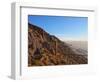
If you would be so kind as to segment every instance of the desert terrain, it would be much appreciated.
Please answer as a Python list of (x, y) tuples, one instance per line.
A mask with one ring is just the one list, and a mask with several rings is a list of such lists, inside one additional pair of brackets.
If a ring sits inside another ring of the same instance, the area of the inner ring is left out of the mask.
[(60, 40), (59, 38), (54, 35), (50, 34), (40, 27), (36, 26), (37, 25), (28, 24), (28, 65), (29, 67), (34, 66), (45, 66), (60, 65), (73, 65), (86, 64), (88, 63), (87, 52), (87, 41), (86, 43), (82, 42), (68, 41), (65, 42)]

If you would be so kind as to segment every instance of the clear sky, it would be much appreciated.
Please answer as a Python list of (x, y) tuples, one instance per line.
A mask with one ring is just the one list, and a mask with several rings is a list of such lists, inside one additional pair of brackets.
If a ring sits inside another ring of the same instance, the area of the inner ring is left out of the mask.
[(85, 41), (87, 40), (88, 32), (88, 18), (86, 17), (78, 17), (64, 16), (49, 16), (43, 15), (45, 16), (41, 15), (29, 15), (28, 18), (28, 22), (32, 24), (36, 25), (44, 29), (44, 30), (52, 35), (54, 35), (58, 37), (60, 39), (65, 41), (68, 40), (80, 40)]

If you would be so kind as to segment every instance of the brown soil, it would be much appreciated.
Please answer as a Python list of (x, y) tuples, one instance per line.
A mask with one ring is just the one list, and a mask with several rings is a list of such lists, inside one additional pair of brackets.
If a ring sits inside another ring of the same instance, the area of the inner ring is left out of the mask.
[(67, 45), (62, 41), (58, 39), (58, 38), (53, 35), (51, 35), (39, 27), (31, 24), (28, 24), (28, 66), (42, 66), (57, 65), (64, 65), (79, 64), (87, 64), (88, 62), (87, 58), (85, 57), (81, 54), (77, 54)]

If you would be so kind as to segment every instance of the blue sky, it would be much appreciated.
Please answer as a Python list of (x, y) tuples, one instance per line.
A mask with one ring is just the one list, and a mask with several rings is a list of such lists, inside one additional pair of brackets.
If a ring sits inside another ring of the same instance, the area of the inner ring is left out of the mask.
[(32, 24), (36, 25), (44, 29), (44, 30), (52, 35), (54, 35), (58, 37), (59, 39), (64, 40), (80, 40), (85, 41), (87, 40), (88, 32), (88, 18), (86, 17), (78, 17), (64, 16), (49, 16), (43, 15), (45, 16), (41, 15), (29, 15), (28, 18), (28, 22)]

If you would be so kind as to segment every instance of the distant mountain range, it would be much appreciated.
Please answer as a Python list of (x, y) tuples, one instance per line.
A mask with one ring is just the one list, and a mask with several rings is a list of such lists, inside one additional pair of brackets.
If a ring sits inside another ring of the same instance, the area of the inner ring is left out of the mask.
[(88, 62), (87, 58), (85, 57), (80, 53), (79, 54), (74, 52), (72, 48), (71, 50), (71, 47), (64, 42), (59, 39), (55, 36), (48, 33), (42, 29), (42, 28), (35, 25), (29, 24), (28, 22), (28, 66), (41, 66), (56, 65), (64, 65), (79, 64), (87, 64)]

